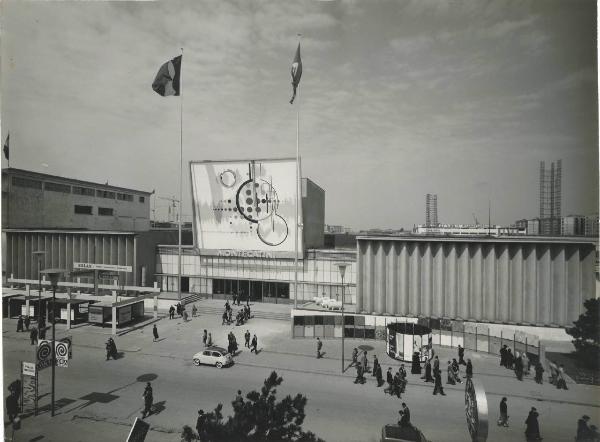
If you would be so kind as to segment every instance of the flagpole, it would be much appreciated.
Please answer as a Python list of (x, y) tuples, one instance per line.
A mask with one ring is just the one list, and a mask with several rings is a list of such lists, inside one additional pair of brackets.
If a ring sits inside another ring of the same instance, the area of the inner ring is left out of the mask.
[[(183, 102), (182, 73), (183, 69), (180, 68), (180, 85), (179, 83), (180, 91), (180, 159), (179, 182), (179, 212), (178, 235), (178, 299), (180, 302), (182, 293), (181, 288), (181, 269), (182, 265), (181, 261), (182, 251), (182, 210), (183, 206), (182, 195), (182, 181), (183, 159)], [(183, 46), (181, 49), (181, 57), (182, 55), (181, 63), (183, 63)]]
[[(296, 223), (295, 236), (294, 271), (294, 309), (297, 309), (298, 287), (298, 247), (299, 225), (299, 205), (301, 192), (299, 191), (300, 187), (300, 167), (299, 160), (300, 162), (299, 149), (299, 132), (300, 110), (300, 86), (298, 83), (297, 88), (297, 125), (296, 148), (296, 208), (295, 219)], [(299, 40), (300, 40), (302, 34), (298, 34)]]

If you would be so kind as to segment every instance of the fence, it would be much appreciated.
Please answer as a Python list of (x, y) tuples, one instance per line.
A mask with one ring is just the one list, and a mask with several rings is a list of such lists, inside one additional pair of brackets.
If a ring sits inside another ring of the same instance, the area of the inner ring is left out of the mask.
[(507, 333), (500, 331), (499, 335), (491, 331), (489, 327), (483, 324), (476, 324), (458, 320), (427, 318), (400, 318), (364, 315), (346, 315), (343, 327), (341, 315), (304, 315), (293, 317), (292, 336), (296, 338), (341, 338), (343, 331), (345, 338), (385, 340), (387, 324), (399, 322), (416, 323), (427, 326), (432, 329), (432, 344), (448, 347), (456, 347), (460, 345), (467, 350), (485, 352), (498, 355), (503, 344), (512, 349), (513, 354), (518, 352), (527, 354), (533, 364), (539, 359), (543, 362), (545, 358), (544, 348), (537, 336), (521, 332)]

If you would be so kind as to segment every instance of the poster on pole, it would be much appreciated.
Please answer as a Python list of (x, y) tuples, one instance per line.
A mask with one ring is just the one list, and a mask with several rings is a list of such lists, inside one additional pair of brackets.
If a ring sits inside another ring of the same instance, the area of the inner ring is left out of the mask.
[[(297, 184), (296, 179), (296, 159), (284, 159), (190, 162), (192, 193), (194, 244), (201, 254), (234, 257), (267, 258), (272, 256), (293, 257), (295, 249), (295, 233), (298, 229), (298, 249), (300, 257), (303, 247), (301, 226), (297, 226), (296, 211)], [(301, 197), (298, 208), (298, 219), (302, 219)]]

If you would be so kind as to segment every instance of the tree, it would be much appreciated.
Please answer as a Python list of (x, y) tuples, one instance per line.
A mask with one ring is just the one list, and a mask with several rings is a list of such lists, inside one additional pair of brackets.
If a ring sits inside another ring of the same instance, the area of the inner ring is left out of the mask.
[(203, 441), (217, 442), (233, 440), (243, 442), (283, 441), (296, 442), (325, 442), (311, 432), (306, 432), (301, 429), (305, 416), (304, 409), (308, 399), (299, 393), (293, 398), (289, 395), (279, 402), (276, 401), (276, 389), (283, 381), (274, 370), (266, 380), (260, 392), (252, 391), (246, 395), (246, 401), (237, 399), (232, 402), (234, 415), (228, 417), (227, 421), (223, 423), (222, 404), (218, 404), (214, 411), (205, 415)]
[(566, 332), (574, 338), (572, 342), (576, 349), (576, 355), (582, 362), (591, 367), (598, 368), (600, 356), (600, 299), (595, 298), (584, 301), (586, 312), (580, 315), (578, 320), (574, 321), (574, 327), (567, 328)]

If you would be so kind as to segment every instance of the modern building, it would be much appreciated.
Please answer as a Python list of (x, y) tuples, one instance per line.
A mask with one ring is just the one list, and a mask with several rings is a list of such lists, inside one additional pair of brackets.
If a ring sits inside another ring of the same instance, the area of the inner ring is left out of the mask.
[(437, 194), (431, 194), (427, 193), (426, 196), (426, 203), (425, 224), (427, 227), (438, 226), (438, 217), (437, 198)]
[(461, 319), (475, 322), (564, 327), (570, 325), (584, 310), (583, 301), (595, 297), (595, 253), (597, 245), (595, 240), (584, 238), (506, 237), (491, 238), (473, 237), (422, 237), (409, 235), (389, 237), (359, 236), (356, 275), (356, 311), (374, 315), (379, 314), (415, 317)]
[(518, 226), (505, 227), (494, 225), (495, 226), (477, 225), (451, 225), (439, 224), (436, 226), (429, 227), (425, 225), (418, 225), (413, 229), (413, 233), (423, 235), (465, 236), (489, 236), (512, 235), (526, 235), (526, 229)]
[(150, 192), (120, 187), (12, 168), (2, 169), (2, 226), (5, 230), (9, 228), (26, 229), (81, 229), (97, 231), (146, 231), (150, 229)]
[(599, 214), (597, 213), (593, 215), (586, 216), (585, 221), (585, 236), (599, 238)]
[(555, 164), (553, 161), (547, 169), (544, 161), (540, 161), (539, 184), (540, 224), (541, 234), (548, 236), (561, 234), (560, 233), (561, 203), (562, 160), (558, 160)]
[(561, 218), (561, 236), (584, 236), (585, 234), (586, 217), (582, 215), (569, 215)]

